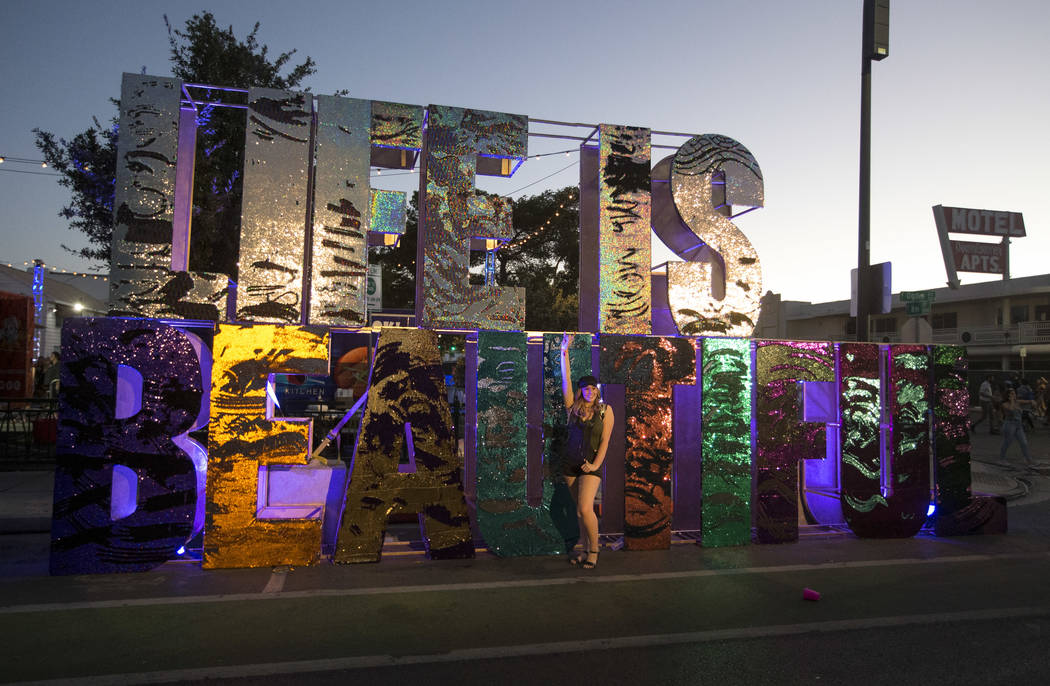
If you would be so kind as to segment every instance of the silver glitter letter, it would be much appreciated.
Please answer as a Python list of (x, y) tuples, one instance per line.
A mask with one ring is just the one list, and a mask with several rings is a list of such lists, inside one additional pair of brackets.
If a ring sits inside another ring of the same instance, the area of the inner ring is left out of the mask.
[(525, 156), (527, 147), (527, 118), (523, 116), (431, 105), (429, 109), (429, 125), (425, 137), (421, 181), (421, 198), (417, 260), (416, 312), (419, 325), (424, 327), (477, 328), (497, 330), (520, 330), (524, 323), (524, 289), (501, 287), (497, 285), (470, 286), (468, 279), (470, 240), (509, 238), (510, 218), (509, 203), (500, 198), (478, 196), (473, 189), (480, 156), (506, 157)]
[[(114, 226), (111, 250), (110, 315), (216, 320), (224, 315), (228, 278), (220, 274), (172, 271), (173, 218), (176, 192), (176, 162), (179, 139), (179, 118), (181, 82), (177, 79), (125, 73), (122, 81), (114, 208)], [(192, 157), (182, 163), (193, 166)]]
[[(712, 264), (697, 261), (669, 263), (667, 279), (670, 308), (680, 333), (690, 335), (714, 333), (736, 337), (751, 337), (758, 318), (762, 288), (761, 269), (757, 253), (748, 239), (720, 210), (738, 204), (759, 207), (763, 205), (763, 180), (757, 161), (749, 151), (733, 139), (723, 136), (706, 134), (689, 139), (677, 152), (671, 166), (671, 191), (679, 214), (686, 227), (702, 242), (719, 255), (724, 269), (724, 297), (718, 299), (713, 291)], [(701, 252), (697, 251), (690, 259), (700, 259)]]
[(247, 321), (297, 324), (301, 323), (308, 174), (310, 159), (310, 134), (313, 100), (308, 94), (264, 88), (250, 88), (249, 94), (248, 124), (246, 134), (244, 184), (239, 265), (238, 318)]

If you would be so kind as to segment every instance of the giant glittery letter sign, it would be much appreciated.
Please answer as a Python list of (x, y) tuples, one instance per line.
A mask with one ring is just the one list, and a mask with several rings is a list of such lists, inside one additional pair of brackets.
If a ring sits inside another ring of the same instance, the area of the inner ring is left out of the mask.
[(309, 172), (313, 157), (310, 147), (313, 98), (305, 93), (262, 88), (250, 88), (248, 99), (240, 248), (239, 259), (238, 318), (245, 321), (301, 324), (305, 249), (306, 203)]
[(518, 330), (524, 325), (525, 289), (495, 285), (471, 286), (468, 280), (469, 252), (472, 239), (508, 239), (510, 235), (510, 209), (508, 201), (501, 198), (481, 196), (474, 191), (479, 156), (522, 157), (527, 151), (527, 117), (523, 116), (443, 106), (428, 107), (429, 119), (424, 141), (417, 260), (416, 313), (420, 325), (426, 327)]
[(928, 347), (920, 345), (894, 345), (889, 347), (888, 367), (889, 371), (888, 396), (891, 422), (890, 433), (890, 464), (888, 470), (890, 480), (885, 507), (879, 507), (869, 514), (854, 513), (850, 526), (857, 535), (879, 537), (910, 537), (915, 535), (925, 523), (930, 497), (930, 357)]
[[(420, 513), (424, 540), (430, 558), (467, 558), (475, 556), (462, 483), (463, 462), (458, 456), (444, 385), (436, 333), (428, 330), (383, 328), (377, 346), (365, 414), (361, 422), (347, 490), (334, 560), (343, 563), (379, 561), (387, 518), (395, 512)], [(398, 465), (403, 450), (407, 450), (416, 467), (415, 473), (399, 473)]]
[(751, 350), (749, 339), (719, 338), (702, 338), (702, 492), (702, 546), (707, 547), (748, 544), (751, 536)]
[(598, 191), (599, 251), (599, 331), (603, 333), (632, 334), (646, 334), (651, 332), (651, 255), (650, 234), (651, 214), (650, 171), (651, 145), (649, 129), (602, 124), (599, 128)]
[(672, 441), (673, 437), (672, 406), (674, 384), (695, 384), (695, 350), (692, 340), (683, 338), (606, 335), (601, 338), (601, 376), (607, 383), (624, 384), (626, 393), (624, 425), (626, 433), (625, 510), (624, 542), (627, 548), (637, 550), (656, 550), (670, 547), (672, 504)]
[(172, 271), (172, 249), (181, 82), (177, 79), (124, 73), (122, 81), (114, 206), (114, 226), (111, 249), (110, 294), (109, 312), (110, 316), (139, 316), (207, 320), (214, 321), (225, 315), (228, 278), (220, 274)]
[[(712, 264), (699, 261), (669, 262), (667, 277), (668, 299), (673, 317), (680, 332), (685, 335), (712, 333), (730, 336), (751, 336), (757, 322), (762, 292), (761, 269), (757, 253), (748, 239), (720, 210), (735, 204), (745, 204), (752, 208), (763, 206), (763, 180), (757, 161), (743, 145), (725, 136), (707, 134), (692, 138), (681, 146), (671, 163), (670, 182), (674, 203), (685, 226), (692, 231), (695, 244), (678, 255), (699, 260), (704, 253), (696, 250), (704, 244), (720, 256), (724, 275), (724, 297), (718, 298), (714, 293), (722, 291), (721, 284), (713, 284)], [(681, 241), (673, 237), (666, 239), (673, 246)]]
[(937, 401), (934, 420), (935, 432), (935, 453), (936, 497), (935, 534), (941, 536), (975, 533), (1004, 533), (1007, 525), (1007, 512), (1003, 498), (978, 497), (972, 496), (971, 485), (969, 421), (969, 393), (966, 380), (967, 360), (965, 347), (959, 346), (938, 345), (932, 347), (934, 387)]
[(880, 372), (880, 349), (878, 345), (867, 343), (844, 343), (839, 346), (840, 373), (839, 390), (840, 394), (841, 496), (842, 510), (847, 523), (858, 535), (871, 534), (881, 527), (871, 525), (874, 519), (868, 515), (888, 505), (882, 487)]
[(260, 466), (306, 464), (309, 459), (312, 419), (272, 420), (266, 417), (266, 383), (270, 373), (326, 374), (328, 370), (328, 333), (320, 328), (293, 326), (219, 324), (215, 334), (211, 392), (212, 420), (209, 436), (206, 520), (203, 567), (212, 568), (313, 564), (319, 560), (321, 540), (321, 520), (261, 520), (256, 518)]
[[(149, 570), (171, 558), (193, 533), (198, 495), (198, 479), (194, 462), (172, 439), (192, 429), (200, 411), (204, 392), (199, 359), (188, 337), (170, 325), (136, 319), (70, 319), (63, 325), (61, 387), (50, 566), (51, 574), (113, 573)], [(134, 370), (123, 378), (142, 380), (139, 401), (122, 397), (118, 381), (122, 367)], [(114, 503), (114, 481), (126, 487), (127, 504)]]
[[(374, 122), (375, 108), (390, 104), (324, 95), (317, 97), (316, 166), (314, 185), (314, 218), (310, 267), (310, 323), (340, 326), (360, 326), (366, 323), (365, 284), (368, 256), (369, 232), (403, 234), (405, 227), (405, 193), (370, 189), (370, 146), (376, 135)], [(392, 140), (400, 144), (410, 143), (392, 135), (379, 133), (383, 141)], [(403, 132), (411, 123), (411, 107), (407, 119), (398, 129)], [(421, 107), (416, 110), (421, 120)]]
[(366, 323), (364, 282), (367, 270), (368, 228), (370, 195), (369, 172), (369, 151), (371, 116), (371, 101), (322, 95), (317, 98), (316, 172), (314, 186), (314, 223), (312, 235), (312, 257), (310, 267), (310, 323), (359, 327)]
[(553, 489), (549, 479), (544, 479), (541, 506), (530, 506), (527, 501), (527, 340), (525, 332), (499, 332), (483, 331), (478, 334), (477, 428), (477, 522), (489, 550), (501, 556), (558, 554), (564, 551), (564, 538), (555, 527), (551, 517), (550, 506)]
[(757, 458), (757, 503), (756, 522), (757, 540), (761, 543), (791, 542), (798, 539), (798, 461), (804, 459), (824, 459), (826, 455), (826, 426), (821, 423), (803, 421), (803, 391), (805, 382), (834, 382), (833, 345), (825, 342), (758, 341), (755, 353), (755, 435)]

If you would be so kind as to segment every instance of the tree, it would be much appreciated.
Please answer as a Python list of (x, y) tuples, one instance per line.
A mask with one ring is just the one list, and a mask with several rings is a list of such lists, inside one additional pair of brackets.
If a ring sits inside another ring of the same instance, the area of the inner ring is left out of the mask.
[[(242, 190), (243, 144), (246, 124), (243, 110), (209, 107), (199, 111), (190, 270), (226, 273), (236, 279)], [(258, 22), (243, 41), (237, 39), (231, 26), (223, 30), (208, 11), (188, 19), (183, 30), (173, 29), (165, 16), (171, 55), (171, 74), (185, 82), (243, 88), (252, 86), (286, 89), (298, 87), (305, 78), (316, 72), (316, 65), (310, 57), (282, 75), (296, 51), (283, 52), (271, 61), (267, 46), (257, 43)], [(35, 128), (36, 144), (50, 166), (63, 175), (59, 182), (71, 190), (71, 202), (58, 213), (70, 221), (70, 228), (86, 234), (89, 246), (79, 249), (66, 249), (85, 258), (108, 263), (113, 224), (112, 215), (116, 166), (117, 118), (110, 127), (103, 127), (96, 118), (92, 127), (68, 140)], [(206, 92), (202, 99), (212, 100), (214, 94)]]
[(502, 284), (523, 287), (526, 292), (526, 307), (525, 328), (529, 330), (562, 331), (576, 330), (578, 323), (579, 240), (578, 189), (573, 186), (515, 199), (513, 206), (514, 238), (496, 252), (499, 273), (496, 280)]

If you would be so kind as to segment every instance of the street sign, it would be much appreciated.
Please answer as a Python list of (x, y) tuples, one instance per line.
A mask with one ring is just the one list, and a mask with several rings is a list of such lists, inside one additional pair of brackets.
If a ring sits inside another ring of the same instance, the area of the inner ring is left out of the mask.
[(380, 265), (370, 264), (368, 266), (366, 280), (366, 305), (368, 310), (377, 310), (382, 308), (382, 270)]
[(908, 303), (911, 302), (924, 302), (928, 303), (935, 300), (935, 290), (925, 290), (923, 291), (901, 291), (899, 295), (902, 302)]
[(931, 305), (935, 298), (935, 290), (925, 290), (923, 291), (901, 291), (900, 296), (901, 301), (905, 304), (906, 313), (910, 316), (916, 317), (929, 314)]

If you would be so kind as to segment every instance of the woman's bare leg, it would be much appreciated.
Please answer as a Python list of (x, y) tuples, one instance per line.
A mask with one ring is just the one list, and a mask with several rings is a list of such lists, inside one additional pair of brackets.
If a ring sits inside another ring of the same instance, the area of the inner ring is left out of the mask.
[(579, 477), (577, 487), (577, 510), (584, 541), (587, 562), (596, 563), (599, 549), (598, 520), (594, 510), (594, 502), (597, 491), (601, 484), (601, 479), (596, 476), (588, 476), (587, 478)]

